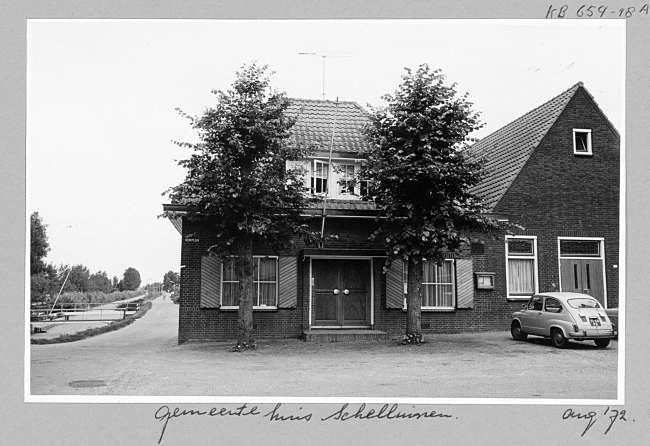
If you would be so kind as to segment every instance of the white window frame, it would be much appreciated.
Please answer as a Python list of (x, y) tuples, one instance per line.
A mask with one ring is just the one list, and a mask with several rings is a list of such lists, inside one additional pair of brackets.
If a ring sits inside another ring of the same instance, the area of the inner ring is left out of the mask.
[[(325, 195), (327, 190), (327, 197), (335, 199), (356, 200), (361, 200), (360, 191), (361, 189), (359, 184), (355, 185), (353, 193), (341, 191), (342, 185), (338, 182), (345, 179), (345, 175), (336, 170), (342, 166), (353, 166), (355, 176), (360, 168), (362, 160), (354, 158), (332, 158), (331, 164), (326, 157), (309, 158), (310, 170), (309, 174), (310, 178), (310, 183), (314, 183), (312, 188), (309, 184), (312, 195)], [(319, 164), (328, 167), (323, 171), (327, 172), (328, 189), (317, 192), (316, 187), (317, 179), (325, 179), (325, 177), (315, 175)]]
[[(455, 310), (457, 305), (456, 269), (456, 263), (454, 259), (446, 259), (443, 261), (451, 263), (451, 275), (452, 283), (422, 282), (422, 285), (434, 285), (438, 284), (447, 285), (452, 285), (453, 301), (452, 306), (447, 307), (445, 306), (421, 306), (421, 310), (426, 311), (445, 310), (443, 311)], [(408, 278), (407, 263), (405, 260), (402, 265), (403, 269), (402, 273), (404, 292), (404, 301), (403, 310), (407, 309)], [(424, 262), (428, 262), (425, 259)], [(423, 291), (423, 297), (424, 295), (424, 289)]]
[[(313, 195), (325, 195), (329, 188), (331, 188), (331, 182), (332, 178), (331, 171), (331, 164), (325, 161), (318, 159), (314, 159), (310, 166), (312, 166), (310, 174), (311, 174), (311, 180), (313, 183), (313, 187), (311, 188)], [(327, 184), (322, 191), (317, 192), (317, 181), (320, 180), (326, 180)], [(325, 172), (325, 176), (317, 176), (317, 167), (320, 163), (323, 167), (320, 172)]]
[[(593, 155), (592, 148), (592, 129), (573, 129), (573, 145), (574, 155), (585, 156), (589, 156)], [(587, 137), (587, 144), (586, 151), (579, 148), (577, 144), (577, 133), (586, 133)]]
[[(450, 272), (451, 282), (423, 282), (423, 299), (424, 297), (424, 286), (429, 285), (451, 285), (452, 295), (452, 306), (426, 306), (422, 303), (421, 310), (452, 310), (456, 308), (457, 301), (456, 284), (456, 273), (455, 268), (456, 264), (453, 259), (446, 259), (442, 262), (450, 264), (451, 271)], [(424, 273), (423, 278), (424, 280)]]
[[(567, 237), (563, 236), (558, 238), (558, 257), (561, 259), (599, 259), (604, 260), (604, 238), (600, 237)], [(598, 251), (599, 251), (597, 255), (584, 255), (576, 254), (566, 255), (562, 255), (561, 248), (562, 242), (572, 242), (570, 241), (583, 242), (594, 242), (598, 244)]]
[[(506, 282), (508, 300), (515, 300), (528, 301), (532, 295), (539, 293), (539, 280), (538, 259), (537, 236), (519, 235), (513, 236), (505, 236)], [(510, 289), (510, 269), (509, 265), (511, 260), (529, 260), (533, 258), (533, 284), (534, 288), (532, 293), (528, 294), (511, 294)], [(508, 244), (510, 240), (533, 240), (533, 251), (532, 255), (526, 255), (510, 254), (509, 251)]]
[[(336, 163), (334, 175), (336, 179), (336, 194), (332, 194), (335, 195), (348, 197), (353, 196), (357, 196), (360, 194), (358, 192), (359, 186), (356, 184), (352, 193), (349, 192), (347, 186), (347, 181), (354, 180), (355, 175), (358, 170), (358, 163), (351, 163), (339, 162), (341, 163)], [(352, 176), (348, 178), (348, 172), (347, 168), (352, 167)], [(336, 171), (342, 168), (346, 168), (345, 172), (338, 172)], [(342, 181), (346, 181), (345, 183), (341, 183)]]
[[(605, 308), (607, 308), (607, 278), (605, 260), (605, 239), (602, 237), (569, 237), (563, 236), (558, 238), (557, 246), (558, 264), (558, 274), (560, 291), (562, 291), (561, 282), (562, 273), (561, 268), (561, 261), (564, 260), (578, 259), (593, 260), (601, 260), (602, 264), (602, 272)], [(581, 256), (577, 255), (573, 256), (561, 256), (561, 241), (594, 241), (599, 243), (599, 256)]]
[[(265, 258), (275, 260), (275, 281), (259, 281), (254, 278), (253, 282), (256, 293), (255, 301), (252, 309), (278, 309), (279, 289), (279, 256), (252, 256), (258, 264), (258, 278), (259, 276), (259, 259)], [(259, 303), (260, 295), (260, 289), (259, 284), (268, 284), (270, 283), (275, 283), (275, 305), (255, 305), (255, 303)], [(225, 310), (230, 309), (238, 309), (239, 305), (223, 305), (223, 297), (224, 283), (239, 283), (239, 281), (224, 281), (224, 262), (221, 262), (220, 287), (220, 308)]]

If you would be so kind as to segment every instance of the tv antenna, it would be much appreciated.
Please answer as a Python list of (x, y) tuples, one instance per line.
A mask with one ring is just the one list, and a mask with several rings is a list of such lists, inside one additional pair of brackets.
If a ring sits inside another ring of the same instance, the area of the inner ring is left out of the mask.
[(300, 52), (297, 54), (305, 56), (318, 56), (322, 58), (323, 65), (322, 72), (323, 73), (322, 78), (322, 99), (325, 100), (325, 75), (326, 57), (352, 57), (347, 53), (323, 52)]

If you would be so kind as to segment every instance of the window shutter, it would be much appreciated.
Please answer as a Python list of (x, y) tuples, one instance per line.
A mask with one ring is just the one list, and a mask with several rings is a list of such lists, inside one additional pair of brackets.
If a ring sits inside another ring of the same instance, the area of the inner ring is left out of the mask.
[(402, 309), (404, 306), (404, 295), (403, 272), (403, 261), (400, 259), (395, 259), (386, 273), (386, 308), (397, 308)]
[(279, 256), (279, 285), (278, 308), (296, 308), (297, 304), (298, 284), (298, 278), (297, 257), (285, 256)]
[(473, 308), (474, 294), (473, 271), (472, 259), (458, 259), (456, 262), (457, 296), (457, 308)]
[(210, 256), (203, 256), (201, 259), (201, 289), (200, 308), (220, 308), (220, 287), (221, 263), (218, 258)]

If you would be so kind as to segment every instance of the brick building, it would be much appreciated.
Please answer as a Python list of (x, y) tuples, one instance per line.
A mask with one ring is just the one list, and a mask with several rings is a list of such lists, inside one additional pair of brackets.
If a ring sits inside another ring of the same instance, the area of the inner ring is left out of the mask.
[[(422, 326), (424, 334), (508, 329), (511, 313), (535, 292), (555, 290), (587, 292), (609, 307), (618, 307), (620, 136), (580, 82), (568, 90), (476, 143), (471, 149), (473, 156), (486, 156), (486, 175), (475, 192), (484, 198), (491, 214), (519, 226), (498, 240), (475, 239), (462, 256), (447, 259), (442, 266), (425, 264)], [(299, 116), (293, 135), (299, 143), (316, 145), (314, 156), (299, 162), (309, 171), (304, 183), (313, 193), (322, 194), (330, 186), (325, 202), (304, 212), (312, 217), (311, 229), (338, 236), (318, 247), (306, 247), (299, 242), (290, 250), (275, 253), (259, 247), (256, 251), (254, 326), (256, 338), (309, 336), (317, 330), (363, 330), (400, 336), (405, 332), (404, 279), (401, 262), (395, 262), (385, 275), (382, 271), (385, 259), (384, 247), (367, 240), (376, 227), (374, 204), (360, 201), (363, 185), (353, 188), (347, 181), (359, 167), (359, 151), (366, 143), (361, 130), (370, 119), (367, 112), (355, 103), (297, 99), (289, 110)], [(207, 255), (207, 250), (216, 240), (208, 225), (180, 218), (171, 221), (182, 236), (179, 341), (236, 339), (237, 333), (237, 281), (232, 266)], [(166, 203), (164, 210), (183, 211), (183, 206)]]

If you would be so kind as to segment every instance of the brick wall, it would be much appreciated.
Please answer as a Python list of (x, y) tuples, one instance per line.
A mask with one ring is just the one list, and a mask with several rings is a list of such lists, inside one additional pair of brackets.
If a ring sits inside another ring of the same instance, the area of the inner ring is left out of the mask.
[[(207, 255), (208, 248), (216, 242), (216, 238), (208, 225), (184, 219), (181, 252), (181, 284), (179, 318), (179, 344), (191, 340), (233, 340), (237, 338), (237, 321), (238, 315), (236, 310), (228, 310), (200, 308), (201, 257)], [(309, 260), (298, 257), (298, 300), (296, 309), (254, 310), (254, 329), (256, 338), (299, 337), (309, 324)], [(367, 239), (377, 226), (375, 219), (327, 219), (325, 235), (336, 234), (339, 238), (325, 242), (325, 248), (365, 249), (378, 247), (376, 243), (372, 243)], [(280, 253), (282, 255), (297, 255), (305, 245), (301, 240), (296, 239), (292, 247)], [(321, 231), (321, 219), (314, 219), (309, 226), (311, 231)], [(264, 248), (257, 248), (254, 253), (258, 255), (278, 254)]]
[[(526, 228), (526, 234), (537, 235), (540, 291), (559, 290), (558, 236), (583, 237), (603, 237), (605, 241), (605, 267), (607, 294), (607, 301), (610, 307), (618, 307), (618, 299), (620, 159), (620, 139), (584, 91), (580, 89), (576, 93), (494, 211), (510, 215), (511, 219)], [(573, 128), (592, 129), (592, 140), (593, 156), (573, 155)]]
[[(583, 91), (579, 90), (542, 142), (495, 210), (510, 216), (511, 220), (525, 227), (525, 234), (537, 236), (540, 291), (553, 290), (559, 283), (557, 236), (592, 236), (605, 238), (607, 297), (610, 308), (618, 305), (618, 270), (613, 266), (619, 264), (619, 138)], [(509, 302), (506, 297), (505, 244), (502, 238), (498, 240), (484, 240), (484, 254), (472, 255), (474, 271), (495, 272), (495, 290), (474, 290), (474, 304), (472, 309), (459, 309), (453, 312), (423, 312), (421, 320), (425, 334), (509, 329), (511, 313), (523, 304), (519, 301)], [(237, 338), (237, 312), (200, 308), (200, 261), (210, 245), (216, 241), (209, 228), (186, 220), (183, 225), (183, 239), (196, 239), (200, 241), (183, 241), (181, 253), (181, 290), (179, 330), (179, 343), (189, 340), (228, 340)], [(310, 287), (309, 260), (298, 257), (298, 299), (296, 308), (271, 311), (254, 311), (255, 338), (298, 337), (309, 325), (309, 295)], [(336, 234), (339, 238), (325, 242), (325, 248), (367, 249), (382, 247), (368, 240), (368, 236), (376, 229), (377, 223), (371, 219), (357, 219), (329, 218), (326, 223), (326, 234)], [(375, 328), (399, 336), (405, 333), (406, 315), (402, 309), (386, 309), (386, 279), (382, 271), (384, 259), (376, 256), (373, 262)], [(584, 157), (573, 155), (572, 128), (592, 128), (593, 157)], [(282, 255), (297, 255), (305, 245), (297, 239), (295, 245)], [(320, 231), (321, 220), (317, 218), (311, 222), (311, 230)], [(260, 250), (255, 254), (272, 254), (267, 250)]]
[[(473, 259), (473, 271), (490, 272), (495, 272), (495, 290), (478, 290), (474, 288), (474, 302), (472, 309), (458, 309), (452, 312), (431, 311), (423, 310), (421, 317), (422, 330), (424, 334), (473, 332), (507, 330), (510, 325), (512, 312), (521, 308), (521, 302), (508, 302), (506, 298), (505, 259), (505, 246), (502, 238), (498, 240), (487, 239), (482, 241), (485, 245), (485, 254), (471, 255), (467, 250), (461, 257)], [(380, 291), (379, 299), (375, 300), (375, 328), (388, 332), (394, 336), (404, 335), (406, 328), (406, 311), (399, 309), (386, 309), (385, 278), (381, 269), (382, 261), (375, 261), (375, 280), (382, 285), (377, 287)]]

